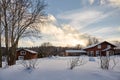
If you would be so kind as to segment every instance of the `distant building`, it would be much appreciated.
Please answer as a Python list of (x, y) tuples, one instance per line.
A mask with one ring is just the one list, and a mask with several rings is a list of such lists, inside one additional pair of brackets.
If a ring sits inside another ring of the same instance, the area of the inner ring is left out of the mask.
[(64, 52), (63, 56), (75, 56), (86, 55), (86, 51), (82, 50), (65, 50), (65, 54)]
[(87, 54), (90, 56), (96, 56), (101, 55), (102, 56), (111, 55), (115, 53), (115, 50), (114, 49), (116, 46), (106, 41), (102, 42), (89, 46), (83, 49), (87, 52)]
[(17, 49), (16, 59), (19, 60), (24, 60), (33, 59), (37, 58), (38, 54), (38, 53), (32, 50), (26, 49), (19, 49), (18, 51)]

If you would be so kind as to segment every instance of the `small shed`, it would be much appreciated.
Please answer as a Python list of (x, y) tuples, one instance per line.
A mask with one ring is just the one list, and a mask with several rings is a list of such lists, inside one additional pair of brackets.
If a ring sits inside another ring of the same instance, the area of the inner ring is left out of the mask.
[(65, 52), (64, 56), (75, 56), (86, 55), (87, 54), (86, 51), (82, 50), (65, 50)]
[(37, 52), (32, 50), (26, 49), (19, 49), (18, 51), (17, 49), (16, 58), (18, 60), (22, 60), (35, 59), (37, 58), (38, 54)]

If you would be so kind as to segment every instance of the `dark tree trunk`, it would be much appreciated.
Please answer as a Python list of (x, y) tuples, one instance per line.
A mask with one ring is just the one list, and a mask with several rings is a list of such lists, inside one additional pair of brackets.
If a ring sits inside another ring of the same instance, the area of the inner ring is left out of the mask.
[(14, 42), (16, 43), (13, 43), (11, 48), (9, 50), (10, 53), (9, 58), (8, 65), (11, 65), (9, 66), (16, 64), (16, 52), (18, 45), (19, 38), (16, 38), (18, 39)]

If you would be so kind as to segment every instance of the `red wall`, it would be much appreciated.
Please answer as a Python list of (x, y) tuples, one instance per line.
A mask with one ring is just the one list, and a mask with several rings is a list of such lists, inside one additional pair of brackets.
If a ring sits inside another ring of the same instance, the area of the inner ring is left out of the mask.
[(19, 50), (21, 51), (17, 51), (16, 58), (18, 61), (18, 56), (24, 56), (24, 60), (33, 59), (37, 58), (37, 54), (31, 53), (27, 51), (26, 52), (26, 54), (24, 55), (19, 54), (21, 53), (19, 52), (24, 51), (26, 50)]
[(107, 48), (107, 45), (111, 45), (111, 49), (114, 49), (114, 46), (106, 42), (99, 44), (102, 46), (100, 47), (102, 48), (98, 49), (98, 45), (94, 47), (86, 49), (85, 49), (87, 52), (92, 51), (94, 52), (93, 56), (96, 56), (96, 51), (99, 51), (97, 50), (101, 51)]

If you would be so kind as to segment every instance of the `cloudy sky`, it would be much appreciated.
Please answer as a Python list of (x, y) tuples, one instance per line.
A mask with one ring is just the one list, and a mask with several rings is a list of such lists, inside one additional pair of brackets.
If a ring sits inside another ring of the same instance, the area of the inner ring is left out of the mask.
[(106, 41), (119, 40), (120, 42), (120, 0), (45, 0), (45, 1), (48, 5), (45, 10), (45, 11), (48, 15), (48, 23), (43, 26), (41, 26), (41, 32), (42, 38), (40, 39), (32, 39), (22, 40), (19, 42), (19, 46), (38, 46), (42, 44), (40, 43), (46, 42), (50, 42), (54, 45), (59, 46), (74, 46), (78, 44), (84, 45), (85, 46), (87, 42), (86, 35), (89, 35), (94, 36), (100, 39), (101, 40), (108, 40)]

